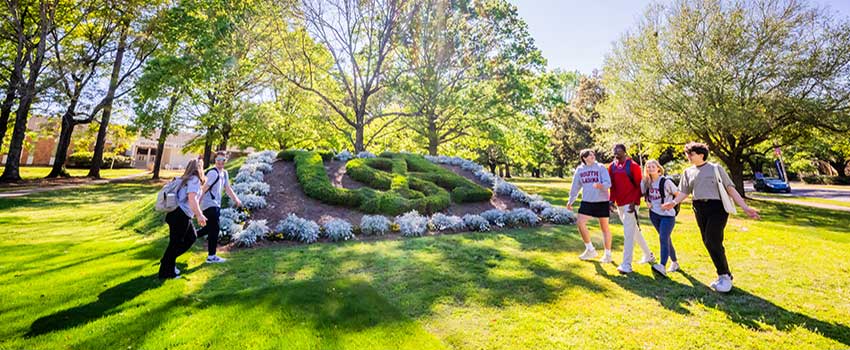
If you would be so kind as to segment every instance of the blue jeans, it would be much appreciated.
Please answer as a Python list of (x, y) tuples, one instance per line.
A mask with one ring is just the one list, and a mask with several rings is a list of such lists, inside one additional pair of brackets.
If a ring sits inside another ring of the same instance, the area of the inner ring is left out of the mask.
[(675, 223), (675, 216), (663, 216), (650, 211), (650, 219), (653, 225), (659, 234), (660, 248), (660, 263), (666, 266), (668, 258), (675, 262), (677, 259), (674, 247), (671, 240), (671, 236)]

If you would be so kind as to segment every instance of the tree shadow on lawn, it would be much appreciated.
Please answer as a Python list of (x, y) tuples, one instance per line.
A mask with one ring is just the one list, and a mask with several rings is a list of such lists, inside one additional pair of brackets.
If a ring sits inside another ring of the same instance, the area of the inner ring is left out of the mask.
[(140, 198), (145, 195), (152, 195), (156, 189), (152, 183), (145, 181), (133, 181), (135, 182), (111, 183), (95, 185), (89, 185), (82, 187), (41, 192), (19, 197), (7, 198), (0, 199), (0, 210), (13, 208), (19, 210), (26, 208), (41, 208), (55, 206), (60, 207), (74, 205), (96, 204), (102, 202), (124, 202)]
[(98, 294), (98, 299), (90, 303), (78, 306), (39, 318), (32, 323), (29, 330), (24, 336), (28, 338), (52, 332), (73, 328), (118, 312), (118, 307), (142, 294), (147, 291), (161, 286), (163, 282), (154, 276), (139, 276), (109, 288)]
[(627, 275), (610, 275), (597, 263), (596, 268), (598, 274), (615, 283), (624, 289), (642, 297), (654, 300), (667, 309), (677, 313), (687, 315), (692, 313), (684, 305), (696, 301), (725, 313), (731, 321), (755, 331), (763, 331), (762, 323), (772, 326), (779, 331), (786, 332), (798, 327), (803, 328), (846, 345), (850, 345), (850, 327), (836, 323), (822, 321), (800, 313), (787, 310), (769, 301), (736, 287), (729, 294), (723, 294), (712, 291), (709, 287), (684, 271), (679, 271), (692, 285), (681, 284), (653, 273), (654, 278), (635, 273)]

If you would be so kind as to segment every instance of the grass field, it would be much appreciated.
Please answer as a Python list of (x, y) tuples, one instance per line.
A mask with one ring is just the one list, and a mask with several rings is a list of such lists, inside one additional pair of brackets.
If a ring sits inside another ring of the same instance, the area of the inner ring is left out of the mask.
[[(20, 168), (20, 174), (23, 180), (29, 180), (43, 178), (49, 174), (52, 168), (48, 167), (42, 167), (38, 166), (34, 167), (25, 166)], [(109, 179), (144, 173), (146, 170), (131, 168), (124, 168), (120, 169), (101, 169), (101, 177)], [(66, 169), (72, 177), (83, 177), (87, 175), (90, 169)]]
[(747, 194), (756, 198), (761, 197), (780, 199), (785, 199), (809, 203), (825, 204), (843, 207), (850, 208), (850, 202), (846, 201), (822, 198), (805, 197), (792, 195), (768, 193), (759, 192), (757, 193), (753, 193)]
[[(551, 227), (385, 241), (246, 249), (224, 254), (230, 262), (211, 266), (202, 263), (206, 253), (200, 244), (177, 261), (185, 279), (160, 282), (154, 276), (167, 239), (165, 227), (152, 209), (155, 184), (133, 182), (45, 193), (0, 202), (0, 296), (0, 349), (619, 349), (842, 349), (850, 347), (850, 265), (846, 264), (850, 243), (850, 213), (759, 202), (764, 220), (755, 222), (736, 217), (729, 222), (726, 244), (737, 287), (728, 295), (716, 295), (705, 286), (714, 279), (713, 267), (701, 242), (689, 208), (684, 207), (673, 239), (684, 271), (666, 279), (652, 275), (649, 266), (637, 266), (634, 275), (618, 276), (614, 266), (577, 260), (583, 247), (574, 227)], [(565, 182), (519, 182), (525, 189), (562, 204)], [(647, 222), (641, 223), (651, 247), (657, 251), (657, 237)], [(615, 260), (621, 256), (622, 230), (615, 224)]]

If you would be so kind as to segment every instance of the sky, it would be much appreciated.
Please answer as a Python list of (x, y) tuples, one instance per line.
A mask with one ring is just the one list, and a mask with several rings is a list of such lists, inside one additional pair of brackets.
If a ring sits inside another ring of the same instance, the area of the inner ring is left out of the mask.
[[(601, 69), (605, 55), (622, 33), (634, 26), (642, 15), (645, 8), (652, 1), (646, 0), (508, 0), (518, 7), (519, 14), (528, 24), (530, 33), (548, 61), (549, 68), (559, 68), (569, 71), (577, 70), (588, 75), (595, 69)], [(843, 17), (850, 16), (850, 0), (814, 0), (815, 4), (827, 6), (832, 11)]]

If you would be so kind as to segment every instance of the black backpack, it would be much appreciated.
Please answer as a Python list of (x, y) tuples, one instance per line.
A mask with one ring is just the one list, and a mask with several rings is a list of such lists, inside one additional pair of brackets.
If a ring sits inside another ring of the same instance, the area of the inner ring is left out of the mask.
[[(665, 176), (661, 176), (659, 183), (659, 191), (661, 192), (662, 202), (663, 203), (666, 198), (666, 187), (665, 187), (667, 179), (669, 178)], [(678, 215), (680, 211), (681, 204), (676, 204), (674, 208), (675, 210), (675, 214)]]

